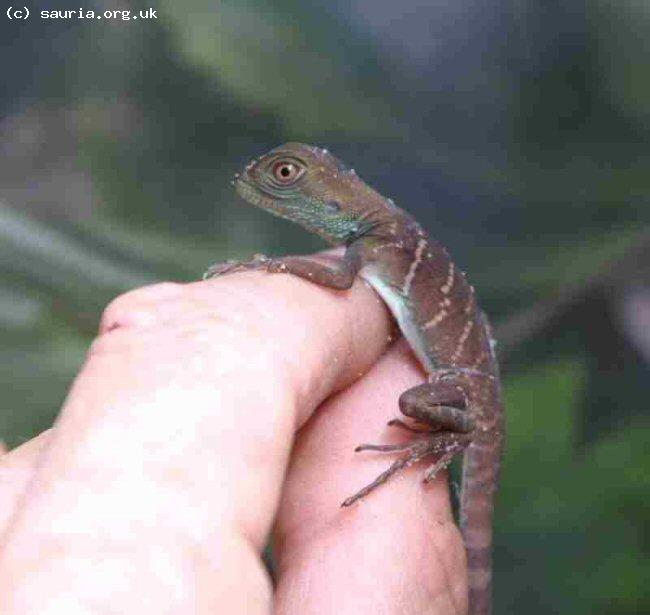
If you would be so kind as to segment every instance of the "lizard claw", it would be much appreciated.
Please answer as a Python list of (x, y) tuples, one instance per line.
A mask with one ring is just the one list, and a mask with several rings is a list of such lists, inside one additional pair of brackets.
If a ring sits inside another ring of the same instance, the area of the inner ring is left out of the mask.
[(281, 260), (277, 260), (271, 259), (273, 260), (268, 260), (267, 267), (267, 271), (271, 273), (284, 273), (288, 272), (288, 265)]
[(201, 279), (205, 280), (225, 274), (229, 272), (237, 265), (237, 261), (233, 260), (228, 260), (223, 262), (214, 264), (209, 267), (203, 275)]
[(269, 270), (270, 265), (273, 261), (262, 254), (255, 254), (251, 260), (247, 261), (228, 260), (223, 262), (217, 263), (209, 267), (207, 271), (203, 275), (203, 280), (205, 280), (241, 271), (255, 270), (264, 269)]

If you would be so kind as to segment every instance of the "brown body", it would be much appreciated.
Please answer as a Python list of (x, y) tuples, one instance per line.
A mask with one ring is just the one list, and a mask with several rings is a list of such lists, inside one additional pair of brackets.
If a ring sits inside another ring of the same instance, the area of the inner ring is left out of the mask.
[[(414, 351), (429, 374), (428, 382), (435, 387), (441, 378), (460, 387), (466, 399), (463, 407), (473, 420), (474, 427), (464, 452), (463, 473), (461, 490), (460, 523), (467, 551), (470, 613), (483, 615), (491, 611), (491, 556), (493, 503), (498, 481), (504, 426), (498, 367), (486, 318), (477, 305), (474, 290), (467, 281), (464, 273), (457, 268), (444, 247), (428, 238), (415, 221), (406, 215), (399, 217), (387, 232), (389, 236), (368, 241), (361, 249), (362, 271), (379, 269), (383, 283), (381, 287), (373, 278), (369, 279), (389, 305), (398, 320), (411, 322), (399, 323)], [(392, 291), (398, 299), (390, 299), (387, 293)], [(429, 389), (425, 388), (420, 395), (425, 396)]]
[(405, 445), (361, 445), (356, 450), (376, 450), (402, 453), (395, 462), (370, 484), (343, 502), (343, 506), (351, 505), (405, 467), (430, 456), (435, 460), (423, 476), (428, 482), (459, 453), (464, 452), (460, 515), (460, 525), (467, 551), (470, 615), (491, 614), (491, 568), (492, 520), (504, 431), (498, 367), (487, 320), (477, 305), (473, 289), (441, 245), (431, 240), (411, 216), (372, 189), (327, 151), (296, 143), (283, 145), (248, 165), (235, 184), (240, 194), (251, 203), (303, 226), (334, 244), (344, 244), (348, 248), (337, 267), (328, 266), (298, 256), (272, 260), (261, 257), (247, 263), (225, 263), (209, 269), (207, 277), (256, 267), (299, 276), (317, 284), (338, 289), (350, 288), (357, 274), (365, 278), (388, 304), (406, 338), (427, 373), (427, 382), (404, 392), (398, 401), (401, 412), (415, 421), (409, 424), (395, 419), (389, 424), (415, 432), (413, 441)]

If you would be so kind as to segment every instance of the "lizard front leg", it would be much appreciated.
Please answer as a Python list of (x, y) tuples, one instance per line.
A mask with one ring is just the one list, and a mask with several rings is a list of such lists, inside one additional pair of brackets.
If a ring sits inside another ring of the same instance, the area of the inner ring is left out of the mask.
[(251, 261), (229, 261), (212, 265), (204, 274), (203, 279), (207, 279), (241, 271), (254, 270), (262, 270), (272, 273), (286, 273), (300, 277), (316, 284), (330, 288), (342, 290), (349, 289), (352, 285), (359, 269), (360, 260), (356, 246), (350, 245), (342, 257), (337, 258), (334, 264), (326, 264), (301, 256), (293, 256), (277, 258), (270, 258), (263, 255), (255, 255)]

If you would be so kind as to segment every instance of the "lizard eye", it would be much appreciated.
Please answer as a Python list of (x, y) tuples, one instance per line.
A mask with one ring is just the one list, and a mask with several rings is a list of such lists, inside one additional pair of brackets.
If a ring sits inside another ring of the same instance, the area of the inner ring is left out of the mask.
[(286, 186), (295, 182), (304, 172), (304, 168), (292, 161), (279, 161), (274, 164), (272, 168), (272, 174), (275, 181), (281, 185)]

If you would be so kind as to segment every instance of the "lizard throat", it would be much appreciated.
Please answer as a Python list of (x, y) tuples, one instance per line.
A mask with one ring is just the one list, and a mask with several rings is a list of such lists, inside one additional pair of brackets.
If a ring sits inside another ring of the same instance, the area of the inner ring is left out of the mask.
[(265, 210), (274, 215), (300, 225), (310, 231), (319, 235), (328, 242), (335, 245), (344, 244), (358, 233), (360, 226), (356, 221), (348, 219), (342, 216), (332, 216), (324, 215), (323, 210), (325, 206), (317, 201), (311, 202), (307, 199), (297, 198), (276, 198), (268, 194), (251, 182), (239, 177), (235, 183), (236, 190), (241, 197), (253, 205)]

